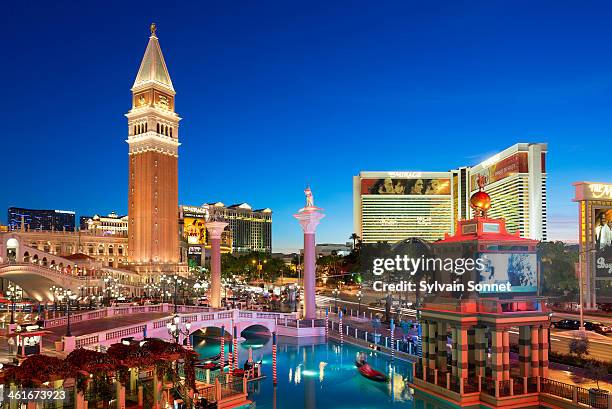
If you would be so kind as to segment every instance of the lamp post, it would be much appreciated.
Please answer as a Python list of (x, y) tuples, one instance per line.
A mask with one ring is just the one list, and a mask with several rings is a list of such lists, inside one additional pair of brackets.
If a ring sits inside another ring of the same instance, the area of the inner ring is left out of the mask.
[(338, 288), (336, 288), (333, 290), (334, 300), (334, 305), (336, 312), (338, 311), (338, 307), (337, 304), (338, 298), (340, 291)]
[(360, 289), (357, 293), (358, 303), (358, 318), (360, 315), (361, 304), (362, 296), (362, 292)]
[(172, 278), (172, 279), (174, 283), (174, 306), (173, 310), (175, 315), (176, 315), (178, 310), (177, 307), (178, 286), (184, 282), (176, 275), (175, 274)]
[(11, 313), (10, 324), (15, 324), (15, 318), (16, 298), (16, 287), (11, 285), (6, 292), (6, 293), (9, 297), (9, 299), (11, 303)]
[(178, 314), (175, 314), (171, 322), (167, 323), (167, 327), (169, 335), (171, 335), (174, 339), (175, 343), (179, 344), (180, 335), (189, 336), (191, 324), (186, 322), (184, 330), (180, 328), (180, 318)]
[(70, 337), (72, 336), (71, 331), (71, 319), (70, 321), (71, 313), (71, 304), (77, 297), (77, 295), (72, 293), (70, 289), (67, 292), (66, 302), (67, 314), (67, 326), (66, 337)]

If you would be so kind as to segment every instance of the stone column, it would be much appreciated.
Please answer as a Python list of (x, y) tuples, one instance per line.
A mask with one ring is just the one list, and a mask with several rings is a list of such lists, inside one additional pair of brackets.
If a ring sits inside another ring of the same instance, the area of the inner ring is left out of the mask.
[(491, 352), (491, 360), (492, 378), (496, 381), (503, 380), (503, 334), (501, 330), (496, 328), (491, 330), (491, 337), (492, 341)]
[(475, 366), (475, 327), (472, 327), (468, 329), (468, 368), (470, 367), (474, 368)]
[(451, 371), (453, 376), (457, 376), (457, 341), (458, 333), (457, 328), (453, 326), (452, 328), (451, 326), (451, 339), (452, 337), (451, 346), (451, 363), (452, 369)]
[(429, 364), (429, 346), (428, 348), (429, 342), (429, 327), (428, 322), (424, 320), (420, 322), (421, 328), (421, 363), (425, 374), (425, 368), (427, 368)]
[(447, 340), (447, 326), (446, 322), (438, 322), (437, 326), (438, 330), (437, 339), (437, 367), (440, 372), (447, 372), (447, 346), (446, 348)]
[(519, 326), (519, 361), (520, 375), (523, 377), (531, 377), (531, 345), (530, 340), (531, 334), (529, 326)]
[(461, 382), (468, 377), (468, 329), (460, 327), (457, 330), (458, 335), (457, 340), (457, 345), (458, 349), (457, 354), (457, 374), (461, 381)]
[(539, 353), (539, 357), (540, 377), (548, 377), (548, 352), (549, 348), (548, 341), (548, 334), (549, 328), (542, 327), (539, 332), (539, 347), (540, 345)]
[(294, 215), (302, 227), (304, 234), (304, 269), (303, 276), (304, 298), (304, 319), (316, 319), (316, 314), (315, 292), (316, 266), (315, 231), (320, 221), (325, 215), (319, 211), (320, 209), (313, 206), (307, 206)]
[(531, 376), (535, 377), (540, 376), (539, 365), (539, 330), (538, 326), (533, 325), (530, 330), (531, 334), (530, 340), (531, 342), (531, 368), (532, 372)]
[(504, 329), (502, 337), (503, 343), (503, 360), (502, 358), (503, 366), (503, 380), (510, 380), (510, 347), (509, 334), (508, 329)]
[(478, 376), (485, 377), (486, 373), (486, 362), (487, 340), (485, 330), (487, 329), (484, 327), (475, 327), (475, 357), (476, 375)]
[(436, 359), (437, 353), (436, 354), (437, 331), (437, 326), (436, 322), (431, 321), (429, 322), (428, 349), (428, 365), (430, 369), (436, 369)]
[(221, 235), (228, 223), (224, 222), (213, 221), (205, 224), (210, 237), (211, 249), (211, 259), (210, 257), (211, 272), (210, 306), (214, 308), (221, 308), (221, 258), (220, 249)]

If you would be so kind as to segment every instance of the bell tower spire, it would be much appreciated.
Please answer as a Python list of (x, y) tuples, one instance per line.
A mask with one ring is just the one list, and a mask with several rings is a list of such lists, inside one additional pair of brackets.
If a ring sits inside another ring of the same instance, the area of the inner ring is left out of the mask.
[(161, 49), (157, 35), (157, 26), (153, 23), (150, 28), (151, 34), (134, 83), (132, 87), (132, 107), (126, 115), (128, 124), (129, 168), (128, 215), (129, 221), (128, 262), (134, 265), (137, 270), (147, 272), (168, 271), (168, 264), (177, 264), (179, 260), (178, 225), (178, 149), (179, 145), (178, 132), (180, 118), (174, 110), (175, 92)]

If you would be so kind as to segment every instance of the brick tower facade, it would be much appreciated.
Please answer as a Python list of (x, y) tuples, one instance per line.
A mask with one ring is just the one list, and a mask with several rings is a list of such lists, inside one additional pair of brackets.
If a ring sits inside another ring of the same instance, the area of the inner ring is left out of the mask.
[(132, 89), (132, 108), (126, 115), (128, 122), (129, 165), (128, 202), (129, 229), (128, 254), (128, 261), (137, 271), (154, 273), (168, 272), (176, 269), (179, 261), (178, 198), (178, 125), (181, 118), (175, 112), (175, 91), (166, 66), (156, 33), (155, 25), (153, 23), (148, 44)]

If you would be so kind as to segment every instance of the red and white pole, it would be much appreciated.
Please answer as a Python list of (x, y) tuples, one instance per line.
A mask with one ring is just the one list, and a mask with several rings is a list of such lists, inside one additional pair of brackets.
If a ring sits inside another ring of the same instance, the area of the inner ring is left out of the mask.
[(238, 369), (238, 356), (239, 358), (238, 349), (238, 343), (237, 328), (238, 327), (234, 326), (234, 335), (233, 346), (234, 354), (233, 352), (234, 365), (234, 369)]
[(276, 385), (277, 383), (277, 347), (276, 332), (273, 332), (272, 337), (273, 335), (272, 355), (273, 375), (273, 384)]
[(224, 352), (225, 346), (225, 339), (224, 335), (225, 333), (224, 326), (222, 326), (221, 329), (221, 333), (220, 352), (221, 372), (225, 371), (224, 370), (225, 358), (225, 350)]

